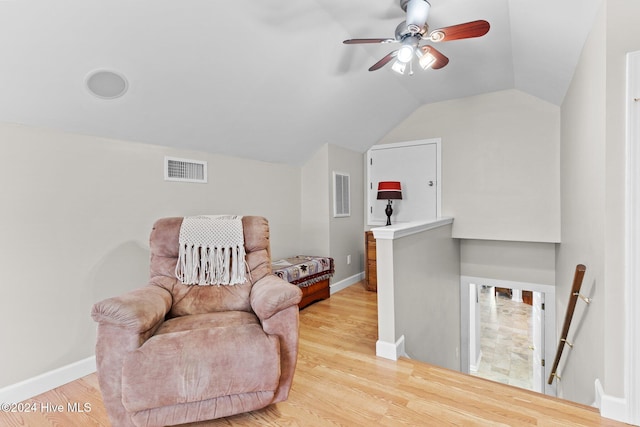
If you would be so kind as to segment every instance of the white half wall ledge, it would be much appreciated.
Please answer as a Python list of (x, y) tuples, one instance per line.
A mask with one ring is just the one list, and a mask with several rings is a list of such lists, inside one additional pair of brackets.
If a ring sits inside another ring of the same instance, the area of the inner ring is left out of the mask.
[(96, 371), (96, 360), (94, 355), (90, 357), (44, 373), (12, 385), (7, 386), (0, 389), (0, 402), (5, 403), (18, 403), (83, 377)]
[(375, 238), (378, 239), (391, 240), (400, 238), (447, 225), (453, 223), (453, 217), (441, 217), (433, 219), (421, 221), (414, 221), (410, 222), (393, 224), (389, 226), (375, 228), (371, 229)]

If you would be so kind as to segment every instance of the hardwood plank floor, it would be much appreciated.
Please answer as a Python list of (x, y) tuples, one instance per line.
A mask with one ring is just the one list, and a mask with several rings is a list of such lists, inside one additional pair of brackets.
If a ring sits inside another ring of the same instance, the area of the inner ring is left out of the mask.
[[(602, 418), (593, 408), (519, 389), (407, 359), (396, 362), (374, 356), (377, 336), (377, 313), (376, 294), (366, 291), (361, 282), (333, 295), (330, 299), (313, 304), (300, 312), (300, 349), (296, 374), (289, 400), (264, 409), (223, 419), (189, 425), (188, 427), (251, 426), (454, 426), (621, 426), (625, 424)], [(37, 411), (29, 413), (0, 413), (0, 426), (84, 426), (109, 426), (95, 373), (29, 400), (25, 403), (36, 405)], [(69, 410), (68, 404), (83, 406), (89, 404), (90, 412), (74, 412)], [(62, 405), (62, 412), (40, 410), (42, 405)]]

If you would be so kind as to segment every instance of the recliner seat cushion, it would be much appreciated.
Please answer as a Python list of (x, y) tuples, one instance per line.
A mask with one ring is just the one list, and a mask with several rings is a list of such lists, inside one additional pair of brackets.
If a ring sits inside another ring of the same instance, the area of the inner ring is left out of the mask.
[(280, 376), (280, 356), (279, 341), (277, 337), (266, 335), (258, 323), (231, 327), (219, 327), (167, 333), (153, 336), (138, 349), (127, 356), (123, 364), (122, 387), (123, 405), (128, 411), (132, 412), (244, 393), (257, 392), (274, 392), (277, 388)]

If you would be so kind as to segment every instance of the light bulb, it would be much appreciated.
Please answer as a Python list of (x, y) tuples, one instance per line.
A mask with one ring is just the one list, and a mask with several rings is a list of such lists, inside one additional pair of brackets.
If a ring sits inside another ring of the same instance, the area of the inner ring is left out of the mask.
[(391, 68), (392, 68), (392, 70), (400, 74), (404, 74), (406, 67), (406, 63), (401, 62), (398, 60), (396, 60), (393, 64)]
[(405, 63), (410, 62), (413, 56), (414, 50), (413, 46), (408, 45), (404, 45), (398, 50), (397, 57), (398, 61)]
[(425, 70), (433, 65), (436, 59), (431, 53), (428, 52), (426, 53), (420, 57), (419, 62), (420, 66)]

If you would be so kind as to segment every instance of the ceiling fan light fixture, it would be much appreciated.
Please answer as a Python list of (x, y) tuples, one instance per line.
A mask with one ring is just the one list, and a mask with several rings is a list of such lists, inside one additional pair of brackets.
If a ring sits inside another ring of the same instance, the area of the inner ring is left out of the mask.
[(420, 65), (423, 70), (426, 70), (431, 67), (436, 60), (435, 56), (434, 56), (429, 52), (427, 52), (421, 55), (419, 54), (420, 50), (416, 51), (416, 53), (419, 57), (419, 61), (418, 61)]
[(406, 63), (410, 62), (413, 57), (414, 52), (414, 48), (412, 46), (408, 45), (404, 45), (398, 50), (397, 57), (398, 61), (399, 61), (406, 64)]
[(406, 68), (407, 64), (398, 60), (396, 60), (392, 65), (391, 69), (399, 74), (404, 75)]
[(392, 67), (396, 73), (404, 74), (408, 65), (409, 75), (413, 75), (413, 55), (417, 56), (420, 67), (424, 70), (430, 68), (436, 70), (443, 69), (449, 62), (449, 58), (432, 46), (426, 45), (420, 46), (421, 42), (428, 40), (432, 42), (441, 42), (481, 37), (485, 35), (490, 29), (490, 23), (484, 20), (477, 20), (437, 29), (427, 36), (429, 29), (427, 22), (431, 6), (429, 0), (400, 0), (400, 6), (406, 12), (407, 18), (396, 27), (394, 39), (388, 38), (366, 38), (345, 40), (343, 44), (399, 43), (402, 47), (389, 53), (368, 69), (373, 72), (393, 61)]

